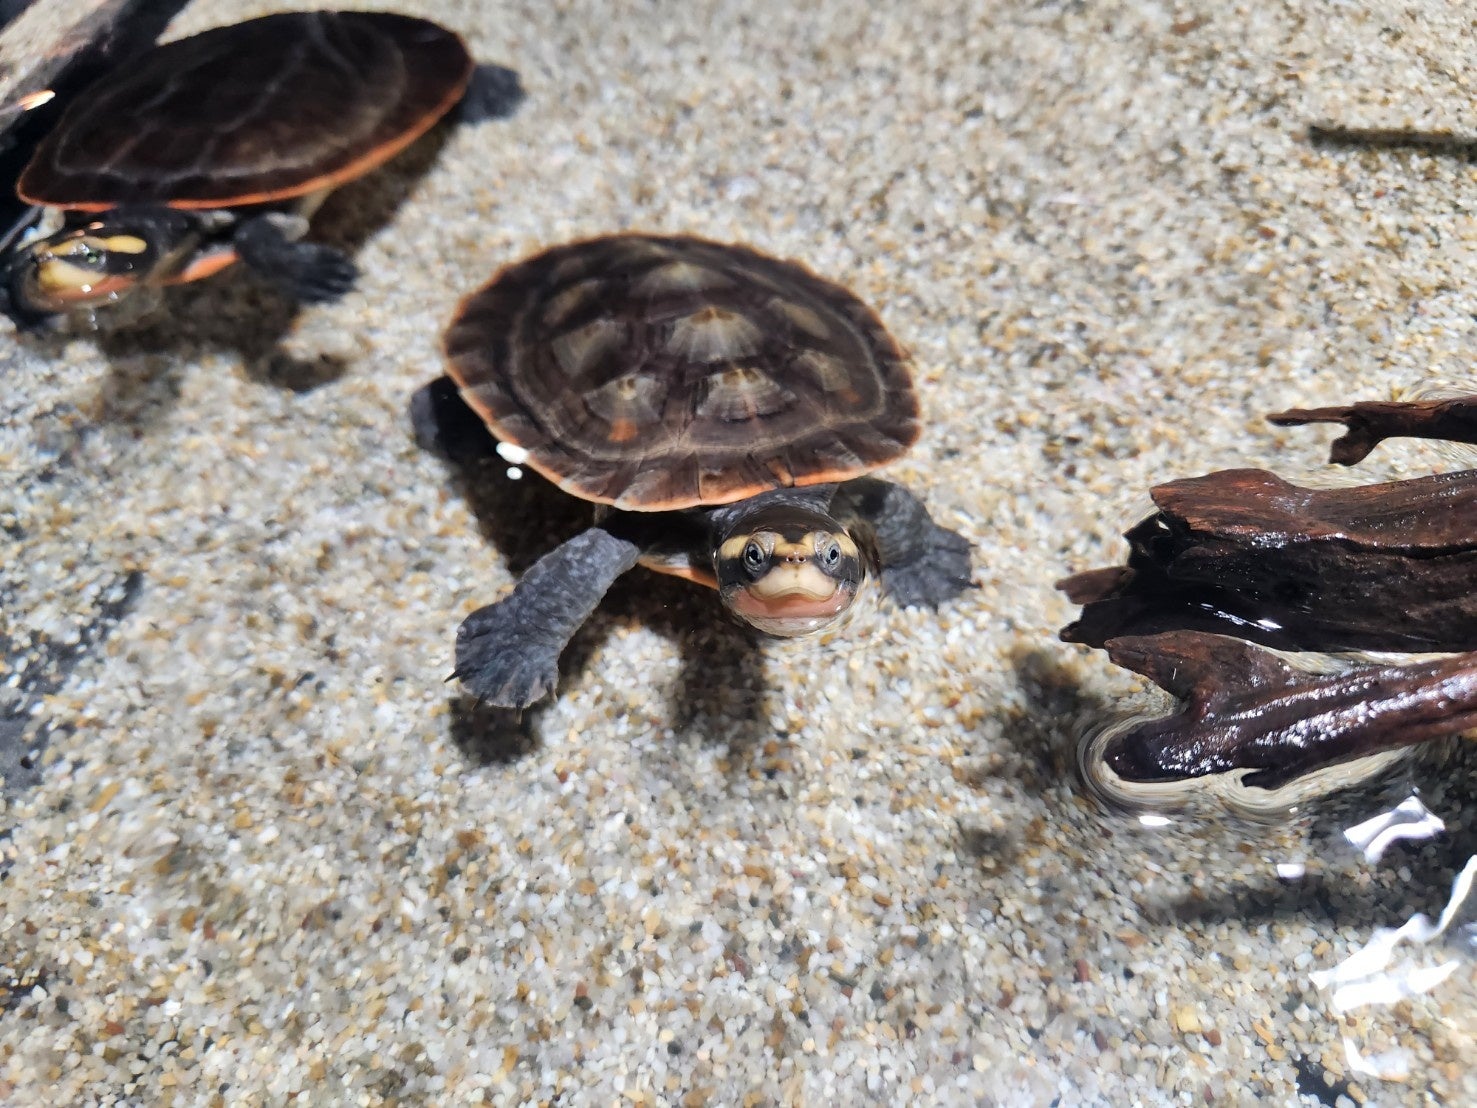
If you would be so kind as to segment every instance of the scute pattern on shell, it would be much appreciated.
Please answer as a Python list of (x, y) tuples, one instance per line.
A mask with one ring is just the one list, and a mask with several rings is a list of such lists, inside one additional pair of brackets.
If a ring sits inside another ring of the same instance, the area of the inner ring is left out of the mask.
[(282, 200), (331, 187), (380, 165), (431, 126), (461, 98), (475, 66), (459, 36), (429, 21), (390, 13), (308, 12), (270, 15), (165, 44), (100, 79), (80, 94), (36, 151), (17, 185), (28, 202), (93, 211), (136, 202), (200, 208)]
[(602, 237), (557, 247), (510, 266), (465, 300), (446, 337), (451, 376), (497, 437), (529, 450), (528, 464), (575, 495), (628, 510), (668, 510), (732, 502), (773, 488), (847, 480), (904, 454), (919, 435), (917, 400), (906, 358), (874, 312), (847, 290), (791, 263), (744, 248), (690, 237), (631, 234)]

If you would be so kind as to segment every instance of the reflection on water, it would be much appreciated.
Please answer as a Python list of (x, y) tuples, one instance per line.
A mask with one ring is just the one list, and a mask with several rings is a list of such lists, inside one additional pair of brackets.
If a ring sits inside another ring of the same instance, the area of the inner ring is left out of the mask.
[[(1419, 912), (1398, 928), (1376, 928), (1368, 942), (1332, 969), (1310, 973), (1310, 981), (1319, 989), (1328, 991), (1331, 1010), (1338, 1016), (1365, 1008), (1385, 1008), (1432, 992), (1465, 967), (1469, 974), (1476, 963), (1473, 940), (1477, 925), (1472, 918), (1477, 906), (1468, 903), (1477, 870), (1477, 856), (1472, 856), (1455, 878), (1448, 903), (1435, 923)], [(1365, 1051), (1351, 1034), (1343, 1033), (1347, 1061), (1351, 1071), (1383, 1080), (1405, 1080), (1411, 1071), (1412, 1055), (1408, 1049), (1399, 1045), (1377, 1051)], [(1397, 949), (1403, 944), (1433, 948), (1421, 957), (1405, 957), (1396, 964)], [(1405, 824), (1405, 817), (1391, 811), (1392, 827)], [(1431, 945), (1444, 936), (1447, 940), (1435, 946)]]
[(1412, 748), (1382, 751), (1373, 755), (1338, 763), (1305, 773), (1274, 787), (1247, 782), (1263, 775), (1259, 769), (1237, 769), (1222, 773), (1164, 781), (1132, 781), (1116, 773), (1105, 754), (1126, 733), (1164, 713), (1146, 712), (1096, 723), (1079, 739), (1076, 750), (1078, 775), (1089, 795), (1108, 809), (1133, 813), (1165, 815), (1190, 811), (1220, 809), (1255, 822), (1279, 822), (1297, 814), (1308, 802), (1391, 773), (1412, 758)]
[(1344, 834), (1347, 840), (1361, 850), (1366, 861), (1372, 863), (1378, 861), (1389, 846), (1398, 841), (1428, 839), (1446, 830), (1444, 822), (1424, 806), (1418, 798), (1411, 796), (1393, 808), (1345, 830)]

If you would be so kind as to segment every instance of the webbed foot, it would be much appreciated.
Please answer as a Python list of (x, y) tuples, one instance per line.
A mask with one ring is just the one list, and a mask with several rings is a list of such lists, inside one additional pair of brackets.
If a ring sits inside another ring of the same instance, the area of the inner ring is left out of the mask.
[(885, 566), (881, 574), (884, 586), (890, 597), (901, 606), (923, 606), (935, 608), (975, 585), (971, 579), (971, 544), (962, 535), (939, 526), (930, 520), (926, 524), (928, 529), (921, 538), (921, 549), (919, 555), (906, 562)]
[(351, 289), (358, 276), (357, 266), (341, 251), (328, 245), (297, 240), (306, 230), (306, 221), (300, 217), (273, 213), (244, 221), (236, 230), (232, 242), (241, 260), (277, 285), (299, 302), (313, 303), (337, 300)]
[(552, 693), (557, 683), (559, 655), (564, 644), (561, 640), (552, 644), (543, 642), (523, 625), (518, 613), (516, 596), (476, 610), (462, 622), (456, 634), (456, 669), (454, 675), (480, 702), (501, 708), (521, 710)]
[(464, 620), (457, 632), (455, 676), (482, 702), (504, 708), (523, 709), (553, 691), (557, 681), (559, 656), (578, 627), (585, 622), (613, 581), (636, 564), (641, 548), (598, 527), (592, 527), (555, 548), (527, 571), (510, 596), (474, 612)]
[(457, 119), (463, 123), (473, 124), (510, 117), (526, 96), (517, 71), (491, 63), (480, 63), (476, 67), (457, 110)]

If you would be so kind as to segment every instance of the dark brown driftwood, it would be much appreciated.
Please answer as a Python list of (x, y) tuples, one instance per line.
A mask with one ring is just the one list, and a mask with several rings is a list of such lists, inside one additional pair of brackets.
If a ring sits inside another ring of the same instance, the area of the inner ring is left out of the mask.
[(1144, 637), (1115, 638), (1106, 647), (1116, 664), (1140, 673), (1185, 702), (1176, 714), (1140, 723), (1110, 738), (1102, 753), (1103, 761), (1122, 779), (1134, 782), (1174, 781), (1235, 770), (1253, 770), (1244, 783), (1271, 789), (1309, 771), (1386, 750), (1420, 743), (1477, 728), (1477, 652), (1403, 665), (1363, 665), (1338, 675), (1308, 674), (1259, 647), (1223, 636), (1183, 631)]
[[(1185, 702), (1176, 714), (1134, 725), (1106, 740), (1099, 757), (1118, 777), (1134, 783), (1174, 781), (1234, 770), (1251, 770), (1244, 784), (1272, 788), (1324, 766), (1477, 728), (1477, 470), (1352, 488), (1318, 490), (1295, 486), (1264, 470), (1224, 471), (1158, 486), (1152, 493), (1158, 512), (1129, 531), (1128, 565), (1075, 574), (1058, 585), (1084, 609), (1062, 638), (1107, 648), (1114, 662), (1147, 676)], [(1280, 413), (1281, 423), (1340, 422), (1349, 428), (1335, 448), (1335, 460), (1356, 462), (1385, 437), (1404, 435), (1477, 441), (1477, 397), (1405, 404), (1372, 403)], [(1287, 649), (1440, 652), (1450, 657), (1399, 664), (1354, 663), (1337, 675), (1312, 674), (1294, 667), (1255, 643)]]
[(1418, 402), (1362, 402), (1347, 406), (1289, 410), (1267, 417), (1274, 424), (1289, 426), (1328, 422), (1345, 424), (1347, 432), (1332, 443), (1330, 460), (1341, 465), (1352, 465), (1362, 460), (1384, 439), (1396, 437), (1414, 437), (1477, 444), (1477, 398), (1462, 397)]
[(1477, 471), (1350, 488), (1321, 490), (1297, 487), (1264, 470), (1229, 470), (1157, 486), (1152, 494), (1159, 511), (1127, 532), (1131, 550), (1126, 567), (1078, 574), (1058, 584), (1074, 602), (1086, 605), (1079, 618), (1062, 632), (1063, 639), (1101, 647), (1111, 638), (1176, 630), (1215, 631), (1286, 650), (1477, 651)]

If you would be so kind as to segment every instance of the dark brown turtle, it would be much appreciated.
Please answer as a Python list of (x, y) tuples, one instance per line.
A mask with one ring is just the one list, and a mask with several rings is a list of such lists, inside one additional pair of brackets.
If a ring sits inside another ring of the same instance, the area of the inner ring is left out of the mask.
[[(715, 587), (728, 607), (758, 629), (780, 636), (806, 635), (831, 625), (849, 609), (870, 572), (876, 572), (899, 603), (937, 605), (969, 586), (969, 545), (963, 537), (932, 522), (922, 502), (901, 487), (863, 475), (905, 453), (918, 436), (918, 404), (906, 358), (874, 312), (849, 292), (797, 265), (749, 249), (694, 238), (631, 234), (597, 238), (555, 248), (509, 267), (463, 303), (446, 336), (450, 381), (508, 452), (573, 495), (602, 505), (593, 526), (537, 561), (508, 597), (467, 617), (458, 632), (456, 673), (480, 700), (522, 709), (553, 689), (561, 650), (617, 577), (638, 564)], [(432, 385), (418, 395), (413, 410), (420, 442), (450, 451), (459, 432)]]
[[(312, 214), (331, 190), (392, 158), (462, 100), (476, 68), (460, 37), (428, 20), (375, 12), (305, 12), (266, 16), (155, 47), (84, 89), (35, 151), (16, 187), (24, 202), (64, 211), (61, 231), (14, 247), (3, 261), (8, 315), (25, 326), (74, 307), (115, 301), (141, 285), (177, 284), (209, 276), (239, 259), (302, 301), (333, 299), (348, 290), (356, 275), (353, 263), (337, 249), (301, 240)], [(504, 100), (515, 94), (502, 69)]]

